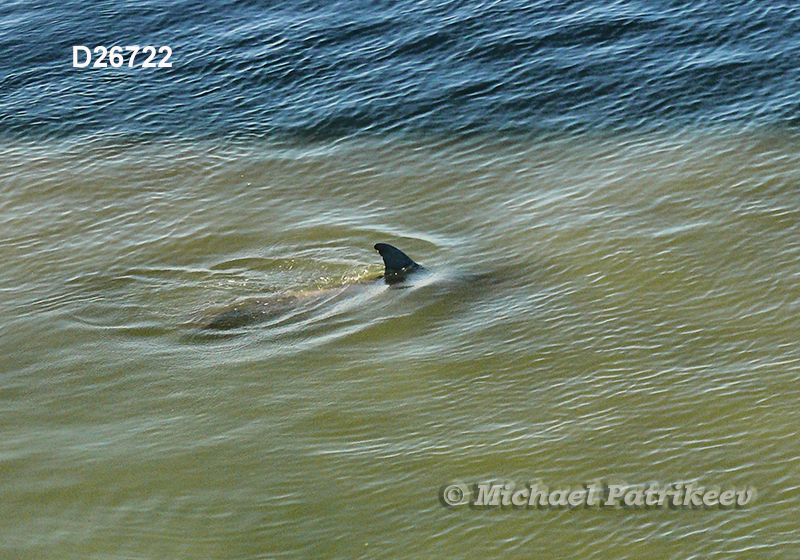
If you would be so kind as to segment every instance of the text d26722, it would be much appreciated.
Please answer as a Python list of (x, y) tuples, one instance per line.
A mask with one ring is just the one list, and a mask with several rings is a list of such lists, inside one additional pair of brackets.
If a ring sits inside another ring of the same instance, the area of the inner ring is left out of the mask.
[[(115, 46), (108, 49), (103, 46), (96, 46), (92, 52), (87, 46), (73, 46), (73, 68), (85, 68), (90, 66), (94, 68), (105, 68), (109, 67), (118, 68), (124, 66), (127, 58), (127, 66), (131, 68), (135, 67), (146, 68), (165, 68), (172, 67), (172, 63), (168, 61), (172, 55), (172, 50), (168, 45), (157, 48), (153, 46), (146, 46), (142, 48), (136, 45), (122, 47)], [(92, 64), (93, 52), (96, 58)], [(142, 53), (137, 62), (137, 54)]]

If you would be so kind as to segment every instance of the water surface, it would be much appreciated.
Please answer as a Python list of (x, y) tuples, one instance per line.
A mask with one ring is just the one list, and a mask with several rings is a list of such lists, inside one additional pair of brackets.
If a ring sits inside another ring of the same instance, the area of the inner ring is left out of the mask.
[[(663, 558), (742, 554), (780, 557), (795, 543), (796, 445), (798, 262), (797, 217), (798, 141), (792, 132), (685, 129), (675, 133), (558, 135), (547, 137), (376, 137), (326, 142), (71, 141), (6, 143), (2, 149), (2, 343), (2, 549), (17, 558), (237, 558), (448, 557), (487, 554), (520, 557), (557, 552), (566, 557), (633, 558), (645, 553)], [(452, 481), (530, 481), (571, 486), (598, 479), (631, 483), (692, 481), (726, 487), (752, 485), (759, 491), (755, 504), (735, 510), (489, 510), (441, 507), (438, 488)], [(275, 324), (252, 325), (221, 338), (195, 337), (190, 318), (212, 306), (283, 290), (317, 290), (381, 274), (375, 241), (397, 244), (434, 273), (434, 280), (402, 291), (377, 284), (333, 304), (323, 302)]]

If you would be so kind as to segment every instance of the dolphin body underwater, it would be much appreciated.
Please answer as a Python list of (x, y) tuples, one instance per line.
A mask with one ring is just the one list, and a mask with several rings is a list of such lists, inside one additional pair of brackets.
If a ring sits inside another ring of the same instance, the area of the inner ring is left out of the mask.
[(200, 328), (207, 331), (218, 331), (234, 329), (270, 319), (288, 312), (308, 300), (323, 298), (327, 295), (335, 295), (342, 292), (349, 286), (357, 284), (373, 284), (382, 280), (391, 287), (400, 287), (412, 275), (426, 271), (426, 269), (417, 263), (396, 247), (385, 243), (377, 243), (373, 247), (382, 257), (386, 269), (382, 275), (368, 281), (346, 284), (336, 288), (306, 292), (279, 294), (262, 298), (249, 299), (229, 306), (216, 314), (208, 321), (204, 322)]

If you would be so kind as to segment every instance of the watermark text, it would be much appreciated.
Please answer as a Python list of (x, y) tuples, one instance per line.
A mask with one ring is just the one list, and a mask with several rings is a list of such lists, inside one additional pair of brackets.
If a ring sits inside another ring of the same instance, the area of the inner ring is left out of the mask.
[(584, 508), (612, 508), (645, 509), (665, 508), (676, 509), (718, 509), (741, 508), (753, 503), (756, 498), (756, 489), (750, 486), (724, 488), (701, 485), (695, 482), (680, 482), (669, 484), (649, 483), (636, 485), (595, 482), (575, 487), (551, 487), (541, 482), (525, 484), (484, 482), (470, 485), (462, 483), (450, 484), (440, 488), (439, 497), (441, 503), (447, 507), (467, 505), (473, 508), (565, 509)]

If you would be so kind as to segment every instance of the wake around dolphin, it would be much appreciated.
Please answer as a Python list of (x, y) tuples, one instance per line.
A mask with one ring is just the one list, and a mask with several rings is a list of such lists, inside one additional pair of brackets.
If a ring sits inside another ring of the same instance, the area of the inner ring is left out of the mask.
[(382, 281), (393, 287), (399, 287), (412, 275), (426, 270), (396, 247), (385, 243), (376, 243), (374, 248), (382, 257), (385, 268), (383, 275), (366, 281), (347, 284), (334, 288), (313, 291), (279, 294), (262, 298), (249, 299), (234, 304), (217, 313), (209, 320), (202, 323), (201, 328), (205, 330), (227, 330), (241, 327), (285, 314), (305, 302), (339, 294), (349, 287), (361, 284), (371, 284)]

